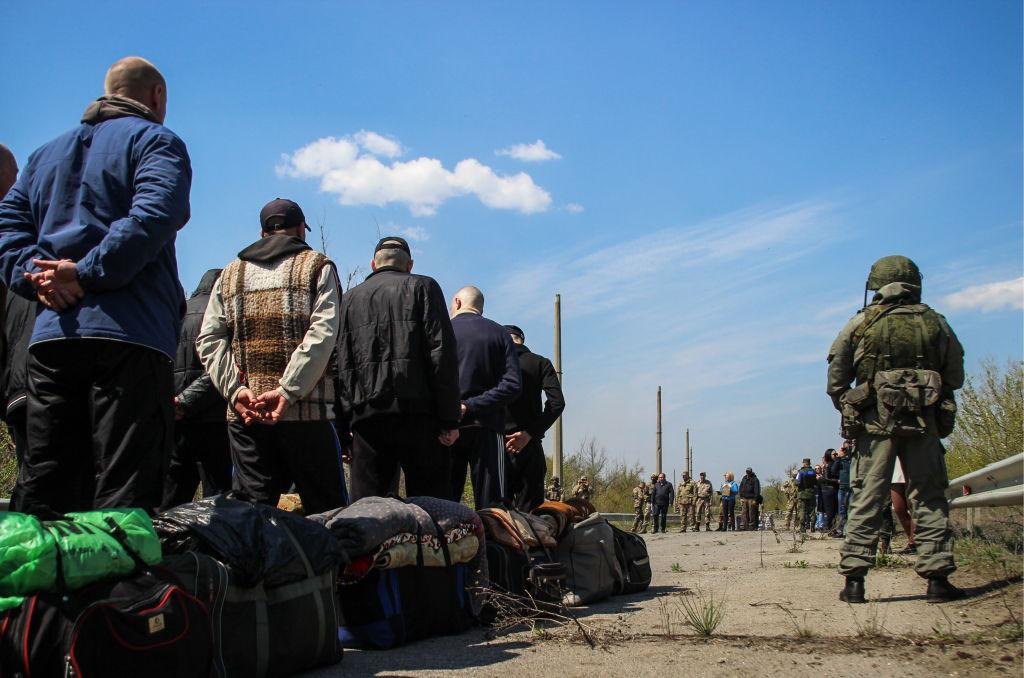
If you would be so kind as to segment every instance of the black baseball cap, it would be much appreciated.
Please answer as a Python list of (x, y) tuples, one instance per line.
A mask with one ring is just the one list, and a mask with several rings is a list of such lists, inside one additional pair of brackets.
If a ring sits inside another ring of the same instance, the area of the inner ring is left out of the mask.
[(307, 231), (311, 230), (306, 222), (302, 211), (298, 204), (291, 200), (280, 198), (275, 198), (264, 206), (260, 213), (260, 221), (261, 227), (266, 233), (300, 226), (304, 226)]
[(516, 336), (521, 339), (525, 340), (525, 334), (518, 326), (512, 325), (505, 325), (504, 328), (510, 333), (508, 334)]
[(375, 248), (374, 253), (378, 252), (383, 249), (399, 249), (404, 251), (411, 256), (410, 247), (405, 239), (397, 236), (390, 236), (380, 239)]

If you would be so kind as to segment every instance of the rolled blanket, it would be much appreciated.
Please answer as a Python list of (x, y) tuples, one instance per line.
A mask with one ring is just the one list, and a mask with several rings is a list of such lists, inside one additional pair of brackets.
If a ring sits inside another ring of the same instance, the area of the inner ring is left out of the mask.
[(353, 559), (374, 552), (388, 539), (400, 534), (412, 534), (433, 535), (437, 533), (434, 523), (427, 511), (414, 504), (387, 497), (365, 497), (346, 507), (308, 516), (309, 520), (319, 523), (331, 531), (344, 551)]
[[(402, 543), (393, 546), (377, 554), (375, 558), (375, 567), (387, 569), (417, 565), (417, 559), (419, 551), (418, 545), (414, 543)], [(468, 563), (478, 556), (480, 548), (480, 541), (472, 534), (448, 545), (449, 555), (452, 564)], [(428, 567), (445, 567), (446, 563), (443, 550), (435, 547), (423, 545), (423, 566)]]

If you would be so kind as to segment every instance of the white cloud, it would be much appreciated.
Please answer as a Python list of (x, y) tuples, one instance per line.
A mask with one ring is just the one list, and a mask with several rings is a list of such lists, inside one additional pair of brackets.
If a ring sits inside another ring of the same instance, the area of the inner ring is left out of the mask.
[(551, 194), (535, 184), (531, 176), (523, 172), (512, 175), (499, 175), (489, 167), (472, 158), (459, 161), (453, 170), (446, 169), (438, 158), (421, 157), (405, 161), (382, 162), (377, 156), (393, 157), (403, 151), (397, 140), (363, 130), (352, 136), (322, 138), (282, 157), (282, 162), (276, 168), (278, 175), (304, 179), (319, 179), (321, 191), (335, 194), (341, 205), (383, 205), (391, 203), (404, 204), (416, 216), (432, 215), (446, 200), (465, 195), (473, 195), (489, 208), (519, 211), (526, 214), (546, 211), (551, 203)]
[(400, 230), (399, 233), (408, 240), (416, 241), (420, 242), (429, 240), (430, 236), (429, 232), (424, 228), (420, 226), (410, 226)]
[(500, 149), (494, 152), (500, 156), (507, 156), (525, 162), (539, 162), (560, 159), (561, 155), (547, 148), (543, 140), (538, 139), (537, 141), (531, 144), (516, 144), (503, 149)]
[(583, 212), (585, 208), (581, 204), (572, 202), (565, 204), (565, 210), (573, 214), (578, 214)]
[(946, 305), (955, 310), (979, 310), (983, 312), (987, 312), (1005, 309), (1016, 310), (1024, 309), (1024, 276), (1014, 279), (967, 287), (957, 292), (947, 295), (944, 300)]
[(353, 139), (368, 152), (377, 155), (383, 156), (389, 158), (394, 158), (403, 154), (404, 150), (399, 142), (395, 139), (381, 135), (371, 131), (362, 130), (353, 135)]

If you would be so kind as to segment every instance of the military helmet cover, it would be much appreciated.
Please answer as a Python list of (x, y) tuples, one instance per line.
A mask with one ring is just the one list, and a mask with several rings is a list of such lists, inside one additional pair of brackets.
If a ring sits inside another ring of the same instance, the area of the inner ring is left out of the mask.
[(908, 283), (920, 287), (922, 283), (922, 277), (918, 266), (909, 258), (899, 255), (890, 255), (877, 260), (871, 267), (867, 281), (867, 289), (877, 290), (886, 285), (896, 282)]

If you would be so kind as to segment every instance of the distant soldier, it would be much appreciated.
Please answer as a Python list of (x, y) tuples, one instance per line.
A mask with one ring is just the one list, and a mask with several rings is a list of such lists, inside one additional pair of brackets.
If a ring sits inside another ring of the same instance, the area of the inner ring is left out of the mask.
[(711, 500), (713, 497), (714, 491), (712, 483), (706, 479), (706, 472), (700, 472), (700, 479), (696, 484), (695, 521), (695, 531), (700, 531), (699, 527), (701, 522), (704, 522), (706, 531), (710, 531), (711, 509)]
[(812, 467), (810, 458), (803, 458), (802, 466), (797, 473), (796, 480), (798, 501), (801, 508), (801, 520), (800, 527), (802, 532), (813, 530), (815, 521), (816, 499), (815, 489), (817, 482), (817, 475)]
[(551, 482), (546, 491), (546, 499), (550, 501), (562, 501), (563, 497), (563, 491), (558, 477), (552, 477)]
[(590, 489), (588, 478), (585, 476), (579, 479), (574, 488), (573, 493), (574, 498), (590, 501), (591, 497), (591, 487)]
[(658, 474), (651, 474), (650, 481), (647, 486), (647, 507), (646, 509), (647, 523), (653, 527), (654, 523), (653, 518), (653, 513), (654, 507), (653, 496), (654, 486), (658, 479)]
[(697, 498), (697, 483), (690, 478), (689, 474), (684, 472), (682, 476), (682, 480), (677, 489), (676, 504), (680, 517), (680, 532), (686, 532), (691, 520), (695, 523), (694, 526), (696, 531), (697, 527), (694, 517), (694, 511)]
[(797, 469), (791, 471), (790, 478), (784, 481), (781, 488), (785, 498), (786, 514), (786, 530), (790, 530), (795, 525), (799, 525), (798, 496), (798, 488), (796, 483)]
[(647, 503), (648, 492), (646, 484), (641, 480), (637, 486), (632, 491), (634, 512), (635, 516), (632, 528), (632, 532), (644, 532), (647, 524), (645, 510)]

